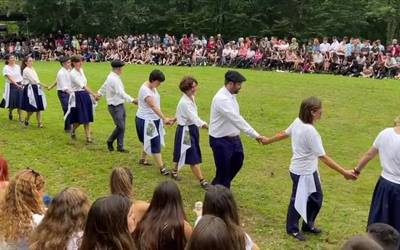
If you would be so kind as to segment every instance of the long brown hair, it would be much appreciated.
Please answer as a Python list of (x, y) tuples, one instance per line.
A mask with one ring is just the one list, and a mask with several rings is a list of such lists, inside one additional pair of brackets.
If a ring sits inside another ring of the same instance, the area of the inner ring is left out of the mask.
[(135, 245), (131, 236), (130, 235), (128, 227), (128, 216), (131, 206), (131, 202), (128, 198), (118, 195), (110, 195), (110, 196), (97, 199), (92, 205), (89, 211), (84, 233), (81, 245), (80, 250), (101, 250), (105, 249), (120, 250), (136, 250)]
[(321, 100), (315, 97), (310, 97), (302, 101), (300, 108), (299, 115), (300, 121), (301, 119), (304, 123), (311, 124), (313, 123), (313, 117), (312, 112), (315, 112), (322, 108), (322, 104)]
[(63, 250), (67, 249), (68, 242), (74, 233), (78, 233), (83, 231), (85, 226), (87, 216), (90, 206), (89, 200), (85, 192), (78, 188), (69, 187), (65, 189), (55, 196), (42, 221), (33, 233), (30, 240), (30, 250), (54, 249)]
[(231, 250), (241, 250), (245, 249), (245, 233), (243, 229), (240, 225), (240, 223), (237, 206), (235, 201), (233, 195), (229, 189), (220, 185), (216, 185), (209, 188), (206, 193), (204, 201), (203, 211), (203, 215), (213, 215), (218, 217), (222, 219), (226, 224), (233, 240), (236, 242), (236, 246)]
[(19, 240), (20, 238), (29, 237), (33, 229), (32, 226), (32, 214), (44, 214), (44, 205), (39, 193), (44, 189), (44, 179), (39, 173), (31, 169), (27, 169), (21, 171), (12, 179), (5, 192), (4, 199), (0, 206), (0, 234), (3, 235), (5, 240), (10, 241)]
[(178, 250), (183, 250), (186, 244), (186, 240), (184, 232), (184, 225), (186, 217), (180, 192), (176, 184), (171, 181), (164, 181), (157, 186), (155, 190), (149, 207), (139, 223), (137, 225), (133, 233), (133, 237), (136, 245), (139, 250), (167, 250), (171, 249)]
[(27, 63), (30, 58), (32, 58), (29, 54), (28, 56), (24, 57), (21, 64), (21, 75), (23, 74), (23, 70), (27, 67)]
[(132, 190), (133, 180), (133, 175), (129, 168), (123, 167), (117, 167), (113, 169), (113, 170), (110, 177), (110, 189), (112, 194), (116, 194), (124, 196), (132, 200), (133, 198)]

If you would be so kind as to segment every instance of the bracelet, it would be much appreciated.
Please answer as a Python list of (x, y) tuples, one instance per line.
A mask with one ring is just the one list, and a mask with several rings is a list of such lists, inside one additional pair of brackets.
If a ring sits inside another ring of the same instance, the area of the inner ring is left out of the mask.
[(354, 168), (353, 171), (358, 175), (361, 173), (357, 168)]

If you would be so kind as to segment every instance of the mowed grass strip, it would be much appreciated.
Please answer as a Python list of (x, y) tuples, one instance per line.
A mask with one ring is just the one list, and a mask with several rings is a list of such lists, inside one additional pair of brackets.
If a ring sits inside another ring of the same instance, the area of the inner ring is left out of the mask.
[[(353, 168), (359, 158), (371, 145), (379, 131), (392, 125), (393, 118), (400, 114), (400, 81), (362, 79), (325, 75), (307, 75), (246, 70), (240, 70), (248, 78), (238, 97), (242, 115), (260, 134), (271, 135), (286, 128), (297, 116), (301, 100), (313, 95), (323, 99), (323, 118), (317, 125), (327, 153), (347, 168)], [(288, 170), (291, 154), (290, 140), (264, 147), (242, 134), (245, 153), (245, 164), (231, 187), (239, 205), (243, 226), (262, 249), (337, 249), (351, 236), (365, 231), (370, 202), (374, 187), (381, 170), (377, 160), (372, 161), (356, 182), (345, 181), (343, 177), (320, 164), (320, 170), (324, 194), (324, 204), (316, 222), (324, 231), (321, 236), (313, 236), (305, 243), (296, 242), (287, 236), (285, 230), (286, 213), (291, 189), (291, 182)], [(98, 103), (92, 128), (95, 144), (86, 146), (83, 128), (78, 129), (77, 141), (71, 141), (68, 135), (63, 132), (63, 117), (56, 91), (47, 92), (48, 107), (44, 114), (44, 129), (38, 129), (33, 115), (30, 127), (25, 128), (16, 121), (8, 121), (6, 110), (0, 110), (0, 151), (9, 161), (11, 174), (28, 166), (33, 167), (46, 177), (48, 194), (54, 195), (66, 186), (79, 186), (86, 190), (93, 201), (109, 193), (108, 180), (111, 169), (116, 166), (128, 166), (134, 173), (134, 191), (136, 199), (150, 200), (155, 186), (167, 177), (162, 177), (155, 167), (140, 167), (137, 163), (142, 148), (136, 137), (134, 121), (137, 106), (127, 104), (127, 125), (125, 144), (131, 154), (108, 153), (105, 142), (114, 127), (104, 98)], [(159, 88), (163, 113), (174, 116), (176, 106), (181, 94), (178, 87), (179, 82), (184, 75), (192, 75), (199, 80), (199, 92), (196, 100), (200, 116), (208, 122), (211, 101), (217, 90), (223, 85), (225, 69), (212, 67), (157, 67), (165, 73), (167, 81)], [(189, 169), (185, 168), (182, 172), (183, 181), (179, 182), (187, 215), (192, 223), (195, 219), (192, 210), (195, 202), (204, 198), (204, 194)], [(127, 92), (136, 98), (139, 88), (155, 65), (126, 65), (122, 77)], [(93, 64), (88, 63), (83, 66), (91, 89), (97, 91), (106, 78), (110, 70), (109, 63)], [(201, 143), (203, 158), (202, 170), (208, 181), (213, 178), (215, 170), (212, 153), (208, 143), (207, 131), (201, 130)], [(36, 62), (34, 66), (42, 82), (46, 84), (54, 83), (59, 63)], [(162, 152), (167, 166), (172, 166), (172, 155), (175, 126), (167, 127), (166, 146)]]

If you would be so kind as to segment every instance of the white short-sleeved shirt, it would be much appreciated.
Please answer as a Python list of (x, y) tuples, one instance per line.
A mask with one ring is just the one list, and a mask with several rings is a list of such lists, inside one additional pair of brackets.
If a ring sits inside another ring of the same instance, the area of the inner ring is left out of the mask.
[(87, 84), (87, 79), (82, 68), (78, 71), (77, 69), (73, 68), (70, 73), (71, 81), (71, 87), (72, 91), (79, 91), (83, 89)]
[(57, 84), (57, 90), (63, 91), (70, 90), (71, 90), (71, 80), (70, 71), (63, 67), (58, 71), (56, 80)]
[[(6, 75), (12, 78), (17, 82), (22, 82), (23, 78), (21, 73), (21, 69), (19, 65), (15, 64), (14, 66), (5, 65), (3, 69), (3, 76), (7, 76)], [(6, 77), (6, 83), (10, 83), (10, 82)]]
[(373, 144), (373, 145), (379, 152), (380, 162), (383, 169), (381, 176), (386, 179), (396, 184), (400, 184), (400, 135), (395, 132), (394, 128), (387, 128), (382, 131), (378, 135)]
[(151, 97), (153, 98), (155, 102), (157, 107), (160, 108), (160, 96), (156, 88), (152, 89), (151, 89), (145, 85), (147, 84), (145, 82), (141, 87), (138, 94), (138, 109), (136, 115), (138, 117), (145, 120), (157, 120), (161, 118), (151, 109), (151, 108), (145, 101), (146, 96), (147, 97)]
[(292, 124), (285, 131), (291, 138), (293, 155), (291, 160), (290, 169), (291, 172), (297, 175), (308, 175), (313, 173), (318, 170), (318, 157), (325, 155), (325, 151), (322, 142), (322, 140), (318, 132), (313, 125), (304, 123), (297, 117)]

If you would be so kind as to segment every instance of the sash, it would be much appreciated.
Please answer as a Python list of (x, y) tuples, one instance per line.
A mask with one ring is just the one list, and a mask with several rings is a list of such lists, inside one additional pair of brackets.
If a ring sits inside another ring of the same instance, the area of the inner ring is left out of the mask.
[(75, 92), (72, 92), (69, 96), (68, 105), (68, 107), (67, 111), (64, 116), (64, 122), (67, 119), (71, 111), (71, 109), (76, 107), (76, 101)]
[(307, 223), (307, 206), (308, 198), (311, 194), (316, 192), (316, 187), (313, 174), (309, 174), (311, 175), (300, 175), (299, 181), (298, 182), (295, 200), (294, 206), (296, 210), (301, 216), (306, 223)]
[(29, 102), (30, 105), (36, 108), (37, 108), (37, 105), (34, 93), (33, 88), (31, 84), (28, 84), (27, 87), (27, 94)]
[(10, 88), (10, 84), (12, 83), (7, 83), (6, 81), (5, 86), (4, 92), (3, 94), (3, 98), (5, 102), (5, 106), (3, 107), (8, 108), (9, 106), (9, 102)]
[(160, 120), (159, 127), (159, 132), (158, 132), (154, 121), (152, 120), (145, 120), (144, 131), (144, 140), (143, 144), (144, 146), (144, 150), (148, 155), (152, 155), (151, 146), (151, 139), (156, 138), (154, 137), (160, 136), (160, 141), (162, 146), (165, 146), (165, 142), (164, 139), (165, 133), (162, 120)]
[(42, 89), (41, 85), (38, 85), (38, 93), (39, 97), (41, 97), (43, 105), (43, 108), (46, 109), (47, 107), (47, 101), (46, 96), (43, 90)]
[(191, 148), (191, 138), (189, 128), (187, 125), (184, 125), (182, 131), (181, 140), (180, 145), (181, 143), (180, 152), (180, 156), (178, 164), (178, 169), (181, 169), (185, 164), (186, 155), (186, 151), (190, 148)]

